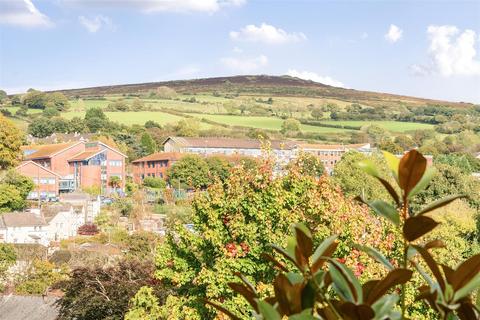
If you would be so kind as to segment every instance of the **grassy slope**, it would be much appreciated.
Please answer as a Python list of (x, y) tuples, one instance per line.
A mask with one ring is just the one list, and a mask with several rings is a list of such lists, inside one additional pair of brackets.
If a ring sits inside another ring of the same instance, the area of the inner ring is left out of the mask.
[(378, 125), (390, 131), (395, 132), (402, 132), (420, 129), (433, 129), (434, 126), (430, 124), (418, 123), (407, 122), (389, 121), (321, 121), (329, 124), (335, 124), (353, 126), (362, 126), (374, 124)]

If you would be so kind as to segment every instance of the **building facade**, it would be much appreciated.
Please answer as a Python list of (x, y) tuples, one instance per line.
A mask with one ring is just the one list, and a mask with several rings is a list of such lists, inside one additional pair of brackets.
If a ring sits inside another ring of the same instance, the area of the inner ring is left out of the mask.
[[(100, 187), (102, 194), (109, 194), (124, 189), (125, 183), (125, 155), (119, 151), (101, 142), (92, 142), (79, 141), (66, 143), (46, 145), (32, 145), (23, 147), (24, 161), (17, 168), (18, 172), (31, 178), (36, 185), (34, 189), (29, 196), (30, 199), (46, 199), (58, 197), (60, 193), (71, 192), (87, 187)], [(111, 179), (115, 176), (119, 179)]]
[(47, 235), (47, 224), (43, 216), (38, 213), (30, 212), (13, 212), (0, 215), (0, 242), (8, 243), (31, 244), (39, 244), (47, 246), (49, 242)]
[(134, 182), (141, 184), (145, 178), (148, 177), (166, 178), (166, 174), (168, 169), (177, 161), (184, 155), (178, 152), (177, 152), (158, 152), (136, 160), (132, 161), (132, 170), (133, 178)]

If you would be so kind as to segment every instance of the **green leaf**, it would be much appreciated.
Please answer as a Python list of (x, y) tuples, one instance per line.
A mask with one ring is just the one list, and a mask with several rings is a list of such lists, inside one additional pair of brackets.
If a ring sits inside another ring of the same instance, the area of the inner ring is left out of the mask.
[(393, 175), (396, 180), (398, 181), (398, 174), (400, 159), (394, 155), (389, 152), (385, 151), (382, 151), (383, 154), (388, 166), (392, 172)]
[(260, 314), (262, 315), (265, 320), (281, 320), (281, 316), (278, 312), (273, 306), (266, 302), (261, 300), (257, 300), (258, 305)]
[(461, 288), (474, 277), (480, 273), (480, 254), (478, 254), (473, 256), (467, 260), (463, 262), (457, 267), (452, 276), (452, 285), (455, 291)]
[(405, 196), (408, 196), (410, 192), (417, 184), (421, 179), (426, 169), (427, 161), (422, 154), (415, 150), (411, 150), (402, 157), (400, 161), (398, 170), (399, 174), (399, 185), (404, 192)]
[(406, 239), (411, 242), (421, 237), (435, 228), (438, 224), (436, 221), (429, 217), (425, 216), (415, 216), (407, 219), (403, 227), (403, 233)]
[(335, 291), (342, 299), (346, 301), (355, 302), (354, 294), (348, 283), (348, 282), (341, 272), (334, 267), (333, 264), (328, 263), (330, 264), (329, 272), (333, 282), (333, 287)]
[(454, 301), (458, 301), (466, 297), (474, 291), (480, 287), (480, 274), (477, 274), (477, 275), (456, 292), (455, 291), (454, 297)]
[(321, 259), (321, 257), (330, 257), (334, 252), (338, 244), (335, 241), (337, 238), (336, 234), (327, 238), (319, 245), (315, 251), (312, 256), (312, 272), (316, 272), (323, 264), (325, 261), (325, 259)]
[(432, 167), (429, 168), (428, 167), (420, 180), (417, 184), (410, 192), (408, 196), (409, 199), (413, 198), (413, 197), (426, 188), (432, 179), (436, 172), (436, 169)]
[(378, 262), (382, 264), (389, 270), (393, 270), (394, 268), (392, 264), (389, 261), (382, 253), (375, 249), (371, 247), (355, 244), (354, 247), (366, 253), (371, 257)]
[(379, 173), (376, 167), (376, 166), (371, 160), (367, 159), (365, 160), (359, 161), (357, 164), (358, 167), (368, 174), (371, 175), (375, 177), (379, 177)]
[[(332, 277), (333, 282), (335, 283), (335, 279), (334, 279), (332, 274), (332, 270), (339, 271), (336, 273), (337, 279), (339, 275), (345, 280), (347, 284), (353, 299), (353, 301), (348, 301), (356, 303), (362, 303), (363, 299), (363, 291), (360, 283), (353, 273), (349, 268), (333, 259), (330, 259), (329, 262), (330, 267), (329, 270)], [(342, 283), (340, 280), (339, 282), (341, 285)]]
[(397, 210), (392, 206), (384, 201), (380, 200), (375, 200), (371, 201), (367, 201), (366, 204), (376, 212), (376, 213), (392, 222), (394, 225), (398, 226), (400, 222), (400, 218)]
[(318, 320), (318, 318), (314, 317), (312, 314), (312, 309), (310, 308), (303, 310), (301, 313), (289, 316), (288, 320)]
[(375, 312), (375, 320), (390, 319), (391, 319), (390, 313), (393, 311), (399, 299), (398, 295), (393, 294), (389, 294), (391, 295), (385, 295), (381, 298), (376, 301), (371, 307)]
[(428, 212), (432, 211), (436, 209), (444, 206), (452, 202), (457, 199), (462, 198), (467, 196), (463, 194), (458, 194), (456, 195), (451, 195), (433, 202), (416, 214), (416, 216), (422, 215)]

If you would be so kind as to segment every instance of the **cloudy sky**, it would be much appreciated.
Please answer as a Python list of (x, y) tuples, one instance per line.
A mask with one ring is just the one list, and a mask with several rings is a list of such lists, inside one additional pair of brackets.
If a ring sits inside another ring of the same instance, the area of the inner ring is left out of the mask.
[(287, 74), (332, 85), (350, 88), (460, 101), (480, 102), (480, 1), (365, 1), (263, 0), (0, 0), (0, 87), (10, 93), (22, 92), (31, 87), (41, 90), (207, 77), (242, 74)]

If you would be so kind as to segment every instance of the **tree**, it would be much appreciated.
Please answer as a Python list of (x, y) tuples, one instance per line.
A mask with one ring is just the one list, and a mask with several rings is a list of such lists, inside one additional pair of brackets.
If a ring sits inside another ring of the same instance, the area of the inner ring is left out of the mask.
[[(302, 174), (297, 170), (291, 170), (286, 176), (274, 176), (272, 164), (263, 163), (253, 172), (240, 167), (235, 168), (226, 183), (216, 182), (203, 193), (197, 194), (193, 201), (193, 212), (192, 216), (193, 232), (178, 224), (158, 250), (156, 258), (156, 277), (174, 291), (161, 308), (165, 312), (170, 312), (170, 319), (211, 319), (215, 317), (211, 309), (206, 308), (201, 299), (222, 300), (227, 305), (247, 317), (248, 313), (242, 313), (246, 306), (246, 302), (234, 296), (226, 283), (233, 281), (235, 272), (241, 271), (254, 287), (259, 288), (274, 275), (274, 271), (270, 270), (268, 261), (262, 257), (262, 252), (271, 252), (270, 243), (282, 243), (292, 223), (297, 220), (311, 221), (316, 242), (332, 234), (349, 234), (340, 240), (340, 257), (356, 260), (349, 245), (353, 239), (362, 239), (363, 244), (372, 241), (382, 241), (383, 235), (377, 221), (362, 207), (345, 198), (329, 181), (328, 177), (316, 178)], [(373, 228), (372, 233), (367, 233), (373, 238), (365, 237), (366, 228)]]
[(6, 91), (2, 90), (0, 90), (0, 104), (4, 103), (5, 101), (8, 97)]
[(377, 125), (371, 125), (367, 127), (366, 126), (366, 131), (370, 138), (373, 143), (378, 144), (383, 141), (387, 140), (390, 136), (387, 130), (384, 129), (384, 128)]
[(230, 171), (232, 167), (231, 163), (225, 158), (220, 156), (210, 156), (205, 159), (205, 161), (207, 164), (212, 184), (215, 179), (220, 179), (220, 181), (225, 182), (228, 178), (230, 175)]
[(6, 273), (11, 266), (15, 264), (17, 257), (14, 247), (10, 244), (0, 243), (0, 292), (3, 292), (4, 287), (2, 282), (6, 279), (5, 278)]
[(108, 104), (107, 109), (107, 110), (114, 111), (120, 111), (124, 112), (129, 110), (130, 108), (128, 104), (123, 100), (116, 100), (118, 101), (114, 101)]
[(38, 109), (44, 109), (48, 101), (47, 96), (48, 95), (40, 91), (34, 90), (32, 90), (28, 92), (22, 97), (22, 102), (27, 108)]
[(41, 260), (35, 260), (30, 267), (27, 272), (25, 276), (20, 279), (16, 284), (15, 291), (20, 294), (24, 294), (39, 295), (44, 294), (48, 288), (57, 282), (65, 279), (66, 275), (66, 271), (63, 269), (57, 270), (54, 264), (47, 261)]
[(94, 235), (99, 233), (100, 231), (96, 225), (92, 223), (88, 223), (83, 225), (78, 228), (77, 233), (80, 235)]
[(146, 132), (142, 134), (140, 141), (141, 146), (143, 151), (142, 154), (144, 155), (148, 155), (153, 153), (157, 151), (157, 147), (156, 143), (153, 139), (151, 135), (147, 132)]
[(175, 90), (166, 86), (160, 86), (162, 87), (158, 87), (155, 92), (155, 96), (156, 96), (161, 99), (172, 99), (178, 96)]
[(318, 177), (322, 176), (325, 172), (325, 168), (321, 160), (316, 156), (310, 153), (301, 153), (298, 157), (289, 163), (288, 167), (292, 170), (298, 170), (300, 174), (318, 178)]
[(116, 189), (121, 187), (121, 181), (122, 181), (120, 177), (116, 176), (111, 176), (109, 179), (109, 184), (112, 188)]
[(180, 120), (175, 127), (175, 131), (179, 136), (190, 137), (198, 136), (199, 129), (200, 125), (198, 119), (190, 118), (184, 120)]
[(51, 135), (55, 132), (55, 128), (51, 120), (47, 118), (41, 117), (30, 123), (28, 127), (28, 133), (35, 137), (39, 138), (43, 138), (47, 137)]
[(86, 127), (84, 119), (81, 118), (76, 116), (71, 119), (70, 120), (68, 126), (68, 132), (71, 133), (81, 133), (85, 132)]
[(323, 116), (323, 112), (321, 108), (315, 107), (311, 112), (311, 116), (317, 120), (320, 120)]
[(413, 139), (406, 135), (397, 135), (399, 136), (395, 137), (394, 142), (404, 150), (402, 151), (406, 151), (411, 149), (415, 147), (416, 145), (415, 141)]
[(47, 107), (43, 110), (42, 114), (44, 117), (49, 118), (55, 117), (60, 115), (60, 112), (54, 107)]
[(128, 312), (125, 316), (125, 320), (160, 320), (161, 311), (158, 299), (155, 295), (152, 288), (147, 286), (143, 286), (130, 301), (130, 308)]
[(143, 185), (146, 187), (157, 189), (163, 189), (166, 187), (166, 183), (164, 179), (155, 177), (147, 177), (149, 176), (145, 177), (143, 181)]
[(21, 157), (21, 150), (20, 148), (24, 139), (22, 132), (9, 120), (3, 116), (0, 115), (0, 170), (7, 169), (16, 165)]
[(144, 103), (141, 99), (137, 98), (131, 103), (131, 110), (134, 111), (140, 111), (144, 109), (145, 105)]
[(287, 134), (300, 132), (300, 129), (301, 125), (299, 121), (295, 119), (291, 118), (284, 120), (281, 127), (281, 132), (286, 135)]
[[(119, 320), (123, 319), (128, 310), (129, 302), (140, 289), (145, 286), (152, 286), (156, 285), (152, 277), (154, 265), (147, 259), (141, 261), (130, 259), (126, 260), (124, 259), (119, 262), (112, 265), (91, 266), (82, 268), (75, 268), (71, 273), (70, 278), (56, 285), (64, 292), (64, 296), (58, 301), (59, 311), (59, 320), (80, 320), (103, 319)], [(162, 295), (159, 287), (154, 293), (158, 296)]]
[(169, 183), (174, 187), (177, 187), (179, 184), (183, 187), (187, 187), (199, 189), (200, 188), (204, 188), (210, 183), (209, 174), (209, 169), (208, 165), (204, 159), (197, 155), (189, 155), (184, 157), (178, 161), (174, 163), (167, 173)]
[(69, 107), (70, 105), (67, 97), (62, 93), (58, 92), (54, 92), (54, 93), (47, 94), (47, 102), (45, 106), (50, 106), (55, 108), (59, 111), (66, 111)]
[(387, 138), (378, 143), (378, 147), (380, 150), (389, 152), (393, 154), (402, 154), (404, 150), (404, 149), (389, 138)]
[(342, 158), (335, 166), (332, 177), (334, 182), (338, 185), (347, 196), (354, 197), (363, 193), (366, 198), (370, 198), (386, 200), (390, 199), (389, 195), (382, 189), (381, 185), (378, 181), (361, 170), (357, 167), (357, 163), (367, 160), (372, 161), (380, 171), (386, 175), (389, 171), (382, 157), (376, 154), (369, 156), (356, 151), (349, 151), (343, 155)]
[(146, 121), (144, 126), (148, 129), (153, 128), (161, 128), (161, 125), (158, 123), (152, 120), (147, 120), (149, 121)]
[(35, 186), (31, 178), (30, 178), (19, 173), (16, 170), (13, 169), (9, 170), (1, 181), (2, 184), (6, 184), (15, 187), (19, 192), (21, 197), (25, 199)]
[(108, 119), (107, 117), (101, 108), (97, 107), (92, 107), (87, 110), (85, 116), (85, 124), (89, 131), (93, 133), (100, 131), (106, 127), (108, 123)]

